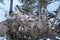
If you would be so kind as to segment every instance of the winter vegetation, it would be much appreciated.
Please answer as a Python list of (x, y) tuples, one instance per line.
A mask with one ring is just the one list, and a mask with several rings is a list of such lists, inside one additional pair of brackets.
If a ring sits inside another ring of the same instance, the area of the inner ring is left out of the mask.
[(1, 12), (0, 13), (1, 13), (4, 15), (4, 19), (1, 15), (1, 19), (4, 20), (0, 22), (0, 40), (60, 40), (60, 0), (0, 0), (0, 5), (1, 3), (0, 8)]

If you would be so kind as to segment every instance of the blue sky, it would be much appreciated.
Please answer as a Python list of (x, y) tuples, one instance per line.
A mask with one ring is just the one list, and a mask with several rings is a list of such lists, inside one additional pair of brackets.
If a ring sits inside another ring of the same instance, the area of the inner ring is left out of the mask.
[[(4, 3), (6, 4), (1, 4), (0, 2), (0, 9), (1, 7), (0, 12), (0, 22), (4, 21), (5, 20), (6, 20), (5, 14), (5, 10), (7, 14), (9, 12), (10, 2), (9, 0), (4, 0)], [(60, 1), (57, 1), (53, 3), (47, 5), (47, 9), (50, 13), (57, 10), (60, 4)], [(15, 7), (17, 4), (21, 6), (22, 5), (19, 1), (15, 0), (13, 2), (13, 11), (15, 11)]]

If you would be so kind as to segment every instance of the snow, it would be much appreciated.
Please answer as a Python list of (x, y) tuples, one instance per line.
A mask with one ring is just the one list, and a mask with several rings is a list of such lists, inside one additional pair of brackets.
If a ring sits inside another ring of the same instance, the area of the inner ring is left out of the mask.
[(49, 38), (47, 38), (47, 40), (52, 40)]
[(49, 13), (51, 13), (55, 11), (57, 11), (57, 9), (58, 9), (60, 5), (60, 1), (56, 1), (52, 3), (47, 5), (47, 9)]
[(4, 37), (0, 37), (0, 40), (6, 40), (6, 38)]
[(55, 20), (55, 18), (50, 18), (49, 20), (52, 22), (56, 21)]
[[(10, 0), (4, 0), (4, 4), (1, 4), (0, 2), (0, 22), (4, 21), (5, 20), (6, 20), (5, 14), (5, 10), (8, 14), (10, 6)], [(56, 1), (52, 3), (47, 5), (47, 8), (48, 12), (53, 13), (53, 11), (55, 11), (59, 8), (60, 4), (60, 1)], [(13, 11), (15, 11), (15, 7), (16, 5), (20, 5), (21, 7), (22, 3), (21, 3), (17, 0), (13, 0)]]
[[(6, 38), (4, 37), (0, 37), (0, 40), (6, 40)], [(55, 37), (55, 38), (60, 40), (60, 38), (59, 37)], [(52, 40), (49, 38), (45, 39), (48, 40)], [(24, 37), (26, 38), (25, 34)], [(31, 39), (30, 36), (29, 39)], [(44, 39), (39, 39), (42, 40)]]
[(3, 15), (5, 15), (4, 11), (0, 9), (0, 23), (2, 20), (6, 20), (5, 16)]
[[(9, 11), (10, 5), (10, 0), (4, 0), (4, 4), (0, 3), (0, 22), (1, 22), (7, 19), (5, 16), (5, 11), (6, 11), (8, 15)], [(21, 3), (17, 0), (13, 0), (13, 11), (15, 11), (15, 7), (16, 5), (20, 5), (21, 7), (22, 3)]]
[(34, 21), (36, 19), (30, 18), (26, 20)]
[(58, 37), (55, 38), (60, 40), (60, 38)]
[(57, 24), (58, 26), (60, 23), (59, 21)]

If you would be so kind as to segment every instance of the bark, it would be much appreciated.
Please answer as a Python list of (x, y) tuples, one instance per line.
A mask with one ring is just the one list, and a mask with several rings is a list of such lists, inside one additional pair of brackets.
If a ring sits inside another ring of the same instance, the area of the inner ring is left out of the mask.
[(10, 14), (14, 11), (12, 10), (13, 8), (13, 0), (10, 0), (10, 9), (9, 14)]
[[(11, 36), (12, 34), (13, 36), (12, 31), (12, 22), (13, 24), (12, 20), (8, 20), (7, 18), (6, 25), (8, 29), (6, 29), (6, 39), (9, 40), (13, 40)], [(13, 12), (12, 8), (13, 10), (13, 0), (10, 0), (10, 7), (9, 14), (10, 16)]]

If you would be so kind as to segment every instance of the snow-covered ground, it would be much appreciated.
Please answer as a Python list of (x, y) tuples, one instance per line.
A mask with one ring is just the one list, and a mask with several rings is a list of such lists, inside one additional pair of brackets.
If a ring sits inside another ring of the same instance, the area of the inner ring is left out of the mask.
[[(9, 12), (10, 4), (10, 0), (4, 0), (4, 4), (1, 4), (0, 2), (0, 22), (4, 21), (5, 19), (6, 21), (5, 13), (5, 9), (7, 13)], [(49, 13), (50, 11), (50, 13), (57, 10), (58, 9), (60, 5), (60, 1), (56, 1), (52, 3), (47, 5), (47, 9)], [(16, 5), (20, 5), (21, 7), (22, 3), (21, 4), (18, 0), (14, 0), (13, 3), (13, 11), (15, 11), (15, 7)]]
[(0, 37), (0, 40), (6, 40), (6, 38), (4, 37)]
[[(4, 37), (0, 37), (0, 40), (6, 40), (6, 38)], [(58, 38), (57, 36), (56, 39), (60, 40), (59, 36)], [(45, 39), (48, 40), (52, 40), (49, 38)], [(39, 39), (42, 40), (44, 39)]]
[[(1, 7), (0, 12), (0, 22), (6, 20), (5, 13), (4, 11), (6, 10), (8, 14), (10, 6), (10, 0), (4, 0), (4, 3), (6, 4), (1, 4), (0, 2), (0, 9)], [(58, 9), (60, 5), (60, 1), (56, 1), (52, 3), (47, 5), (47, 9), (49, 13), (50, 11), (50, 13), (57, 10)], [(20, 1), (14, 0), (13, 3), (13, 11), (15, 11), (15, 7), (16, 5), (20, 5), (21, 7), (22, 3), (18, 2)]]
[[(4, 0), (4, 4), (3, 5), (0, 1), (0, 22), (1, 22), (7, 19), (5, 16), (6, 12), (8, 15), (10, 6), (10, 0)], [(21, 3), (17, 0), (13, 0), (13, 10), (15, 13), (15, 6), (17, 5), (21, 6), (23, 4)]]
[(60, 1), (56, 1), (47, 5), (47, 9), (49, 13), (53, 13), (54, 11), (58, 11), (56, 10), (58, 9), (60, 5)]

